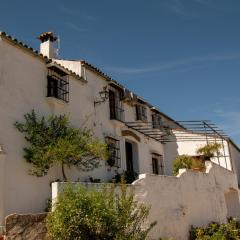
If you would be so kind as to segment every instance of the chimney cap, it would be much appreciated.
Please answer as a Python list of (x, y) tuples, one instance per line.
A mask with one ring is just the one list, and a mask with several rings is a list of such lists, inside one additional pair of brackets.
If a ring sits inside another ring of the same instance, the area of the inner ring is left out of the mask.
[(45, 32), (38, 36), (37, 39), (39, 39), (42, 43), (48, 41), (49, 40), (53, 42), (57, 40), (57, 37), (54, 36), (53, 32), (52, 32), (48, 31), (50, 32)]

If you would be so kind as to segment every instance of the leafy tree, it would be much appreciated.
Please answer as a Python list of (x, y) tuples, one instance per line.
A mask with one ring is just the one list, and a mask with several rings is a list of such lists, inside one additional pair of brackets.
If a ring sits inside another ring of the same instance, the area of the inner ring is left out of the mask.
[(142, 228), (149, 213), (149, 208), (142, 204), (141, 204), (134, 200), (133, 194), (127, 192), (126, 185), (121, 184), (120, 191), (115, 191), (114, 186), (111, 189), (106, 186), (101, 189), (87, 189), (80, 185), (73, 187), (69, 186), (65, 187), (63, 191), (58, 197), (58, 199), (53, 211), (47, 216), (47, 223), (49, 238), (56, 240), (109, 240), (146, 240), (149, 232), (157, 222), (154, 222), (144, 228)]
[(57, 116), (53, 115), (46, 119), (45, 117), (38, 118), (34, 110), (31, 112), (24, 115), (25, 122), (21, 123), (17, 122), (15, 124), (16, 128), (25, 135), (25, 139), (30, 144), (24, 148), (24, 157), (28, 163), (32, 164), (32, 169), (30, 170), (30, 174), (38, 176), (44, 176), (53, 165), (61, 165), (63, 177), (64, 180), (68, 180), (65, 173), (65, 166), (69, 167), (74, 166), (83, 171), (88, 171), (98, 167), (100, 163), (100, 159), (106, 159), (108, 155), (107, 146), (94, 137), (91, 131), (85, 128), (79, 129), (71, 126), (67, 116), (63, 115)]

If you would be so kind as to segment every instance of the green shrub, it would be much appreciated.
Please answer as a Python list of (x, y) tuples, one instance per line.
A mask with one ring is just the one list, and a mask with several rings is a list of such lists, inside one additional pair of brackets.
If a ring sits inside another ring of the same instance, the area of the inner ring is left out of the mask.
[(114, 183), (121, 183), (122, 181), (127, 184), (131, 184), (133, 182), (137, 179), (138, 175), (136, 172), (130, 171), (124, 171), (124, 172), (120, 174), (121, 173), (117, 173), (115, 176), (113, 180), (114, 180)]
[(157, 222), (153, 223), (143, 229), (142, 227), (149, 213), (149, 208), (144, 205), (137, 202), (133, 199), (133, 194), (127, 193), (126, 185), (121, 184), (121, 191), (117, 194), (113, 187), (110, 189), (106, 187), (98, 191), (94, 189), (89, 190), (81, 186), (75, 186), (74, 188), (67, 186), (59, 196), (53, 212), (49, 213), (47, 220), (47, 224), (49, 236), (50, 239), (59, 240), (131, 240), (146, 240), (149, 232)]
[(240, 222), (235, 219), (231, 218), (230, 218), (226, 224), (210, 223), (207, 227), (203, 228), (198, 227), (194, 228), (191, 229), (191, 235), (190, 239), (193, 240), (239, 240), (240, 238)]
[(196, 169), (203, 170), (205, 169), (205, 165), (203, 161), (200, 160), (190, 156), (186, 155), (180, 155), (174, 160), (173, 165), (173, 173), (174, 175), (178, 175), (179, 169), (185, 168), (188, 169)]

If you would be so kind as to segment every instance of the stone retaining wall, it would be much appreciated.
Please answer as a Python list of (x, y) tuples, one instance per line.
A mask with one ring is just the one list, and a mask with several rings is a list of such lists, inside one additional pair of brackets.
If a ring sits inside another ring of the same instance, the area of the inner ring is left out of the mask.
[(5, 240), (42, 240), (46, 239), (47, 231), (45, 221), (47, 215), (46, 213), (42, 213), (40, 214), (28, 214), (26, 215), (12, 214), (6, 217), (6, 235)]

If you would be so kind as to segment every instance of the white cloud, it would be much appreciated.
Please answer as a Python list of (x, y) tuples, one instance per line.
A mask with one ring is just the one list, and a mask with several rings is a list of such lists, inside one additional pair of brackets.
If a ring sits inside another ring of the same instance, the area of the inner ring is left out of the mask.
[(64, 5), (59, 5), (58, 10), (63, 13), (69, 15), (73, 17), (80, 17), (80, 18), (85, 20), (87, 21), (91, 21), (96, 20), (96, 17), (91, 15), (85, 11), (78, 9), (80, 8), (68, 7)]
[(88, 29), (79, 26), (71, 22), (65, 22), (65, 25), (69, 28), (75, 31), (80, 32), (86, 32), (87, 30)]
[(174, 69), (178, 69), (180, 71), (185, 71), (185, 72), (194, 68), (200, 68), (210, 66), (207, 63), (230, 61), (239, 60), (240, 58), (240, 53), (238, 54), (229, 54), (211, 55), (199, 57), (186, 58), (173, 61), (162, 62), (154, 65), (149, 66), (137, 67), (127, 67), (109, 66), (104, 68), (105, 70), (115, 72), (113, 73), (130, 74), (137, 74), (151, 72), (156, 72), (164, 70)]

